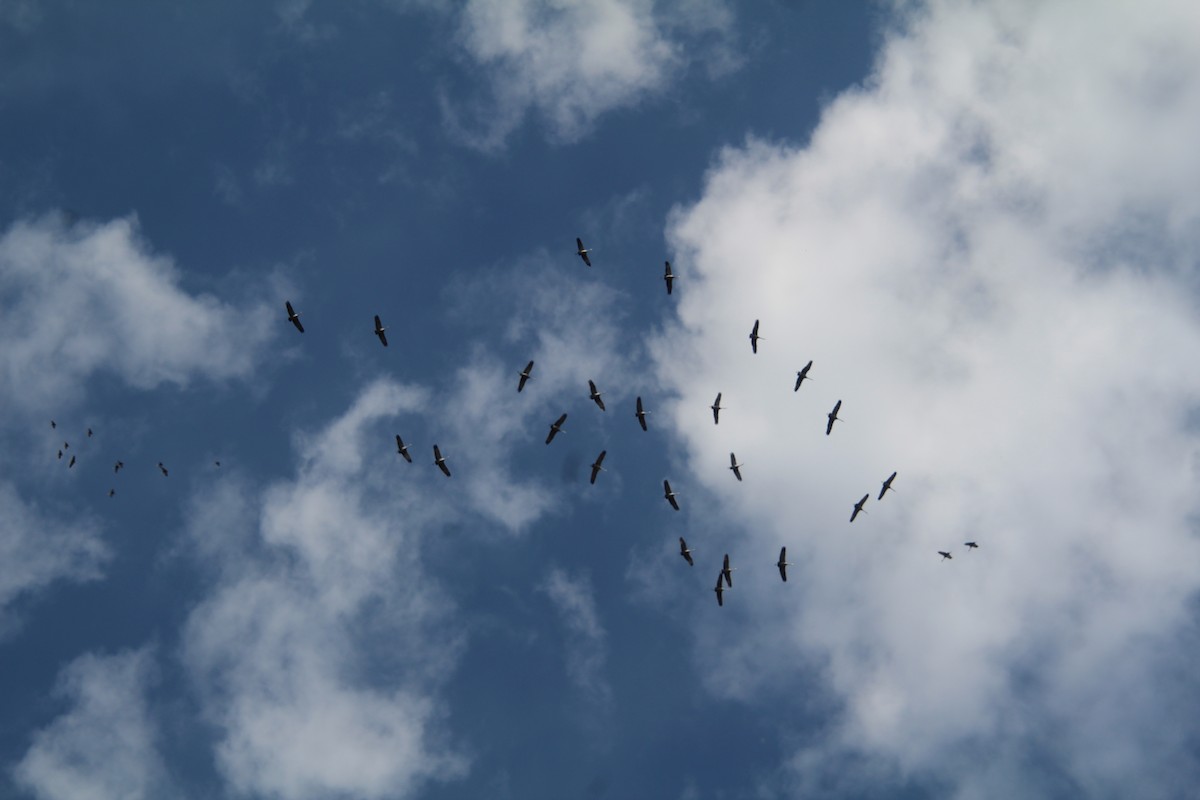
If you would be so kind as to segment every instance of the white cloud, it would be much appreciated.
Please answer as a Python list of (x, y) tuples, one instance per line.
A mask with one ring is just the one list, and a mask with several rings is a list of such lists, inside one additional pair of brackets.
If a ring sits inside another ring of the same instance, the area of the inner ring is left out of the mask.
[[(723, 649), (703, 649), (704, 669), (714, 691), (751, 699), (764, 685), (820, 673), (845, 711), (834, 735), (796, 757), (796, 778), (818, 788), (844, 758), (860, 758), (870, 774), (934, 776), (962, 797), (1037, 794), (1059, 779), (1091, 795), (1169, 796), (1200, 773), (1186, 746), (1197, 726), (1182, 710), (1196, 703), (1196, 686), (1181, 677), (1169, 642), (1180, 641), (1197, 578), (1200, 444), (1190, 419), (1200, 395), (1200, 323), (1194, 311), (1200, 128), (1200, 16), (1189, 3), (1160, 2), (1152, 9), (1068, 2), (995, 5), (937, 2), (906, 9), (903, 29), (890, 33), (871, 82), (834, 100), (804, 149), (756, 142), (722, 154), (698, 203), (675, 214), (669, 232), (681, 281), (677, 315), (658, 351), (658, 374), (679, 396), (668, 412), (694, 476), (741, 532), (699, 548), (731, 551), (747, 570), (723, 610), (746, 621)], [(785, 587), (769, 567), (783, 543), (796, 564)], [(730, 408), (714, 428), (707, 407), (718, 390)], [(868, 515), (849, 526), (851, 504), (869, 490)], [(731, 449), (747, 464), (742, 485), (727, 474)], [(878, 503), (879, 481), (896, 469), (896, 494)], [(792, 378), (810, 357), (813, 381), (792, 393)], [(746, 337), (756, 317), (766, 339), (753, 357)], [(844, 419), (825, 437), (825, 415), (839, 398)], [(954, 562), (938, 563), (938, 549), (954, 550)], [(967, 554), (960, 544), (972, 538), (983, 547)]]
[(611, 689), (604, 675), (606, 658), (606, 633), (598, 615), (591, 581), (585, 576), (572, 578), (559, 568), (552, 568), (540, 588), (550, 597), (566, 630), (566, 667), (569, 678), (585, 697), (596, 703), (607, 704), (611, 699)]
[(155, 678), (150, 652), (144, 649), (112, 656), (85, 655), (72, 662), (59, 676), (57, 693), (71, 699), (71, 708), (33, 736), (33, 743), (13, 772), (18, 784), (41, 800), (130, 800), (163, 797), (169, 788), (157, 746), (158, 734), (146, 701), (146, 686)]

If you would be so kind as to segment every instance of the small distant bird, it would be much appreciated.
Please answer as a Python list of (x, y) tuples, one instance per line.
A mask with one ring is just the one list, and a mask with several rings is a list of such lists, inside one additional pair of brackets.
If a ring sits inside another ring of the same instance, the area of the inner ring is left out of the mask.
[(54, 419), (50, 420), (50, 425), (52, 429), (56, 429), (56, 423)]
[(374, 315), (374, 332), (383, 346), (387, 347), (388, 343), (385, 334), (386, 328), (382, 325), (381, 320), (379, 315)]
[(115, 489), (110, 489), (108, 496), (111, 498), (115, 496)]
[(60, 448), (57, 452), (58, 461), (59, 459), (60, 461), (63, 457), (63, 452)]
[(73, 468), (76, 462), (76, 458), (73, 454), (68, 464), (68, 468)]
[(719, 606), (723, 606), (723, 588), (722, 583), (724, 576), (724, 572), (719, 572), (717, 582), (714, 590)]
[(577, 253), (588, 267), (592, 267), (588, 253), (592, 251), (584, 247), (581, 239), (577, 237), (576, 241), (577, 245)]
[(832, 411), (827, 416), (828, 419), (826, 433), (827, 437), (830, 434), (835, 421), (840, 419), (837, 415), (843, 402), (839, 398)]
[(866, 513), (863, 508), (870, 495), (866, 493), (855, 505), (850, 520), (851, 524), (860, 513)]
[(722, 409), (720, 404), (722, 393), (718, 393), (713, 405), (711, 407), (713, 414), (714, 424), (719, 424), (719, 414)]
[(740, 467), (744, 465), (737, 462), (735, 454), (731, 452), (730, 456), (731, 466), (729, 467), (739, 482), (743, 480), (740, 470)]
[(595, 484), (599, 472), (604, 471), (602, 464), (606, 455), (606, 450), (602, 450), (597, 457), (595, 462), (591, 465), (591, 470), (590, 483)]
[(672, 271), (670, 262), (665, 260), (665, 266), (664, 279), (666, 286), (666, 290), (668, 295), (672, 294), (674, 275)]
[(163, 464), (163, 463), (159, 461), (157, 465), (161, 472), (164, 477), (168, 477), (169, 475), (167, 468)]
[(651, 412), (644, 411), (642, 400), (639, 395), (636, 399), (636, 410), (635, 415), (643, 431), (647, 431), (646, 415)]
[(222, 463), (218, 460), (214, 460), (214, 465), (216, 468), (220, 468), (221, 464)]
[(435, 459), (434, 463), (447, 477), (451, 477), (451, 473), (447, 465), (446, 460), (441, 453), (438, 445), (434, 444), (433, 448)]
[(759, 320), (756, 319), (749, 337), (752, 347), (752, 352), (756, 354), (757, 350), (758, 341), (764, 337), (760, 337), (758, 333), (759, 329)]
[(728, 554), (725, 554), (723, 562), (722, 573), (724, 577), (726, 586), (732, 589), (732, 578), (731, 573), (737, 569), (730, 566), (730, 559)]
[(804, 380), (809, 379), (808, 373), (814, 363), (811, 359), (801, 370), (797, 372), (797, 379), (794, 388), (794, 392), (799, 389)]
[(882, 500), (887, 491), (892, 490), (891, 487), (892, 483), (898, 474), (895, 471), (882, 483), (882, 487), (877, 499)]
[(304, 333), (304, 328), (300, 320), (300, 315), (296, 313), (290, 301), (285, 301), (285, 305), (287, 313), (287, 320), (293, 324), (300, 333)]
[(118, 460), (114, 465), (114, 473), (118, 473), (124, 466), (123, 461)]
[(786, 567), (791, 565), (786, 560), (786, 547), (782, 547), (780, 553), (778, 561), (776, 565), (779, 570), (780, 575), (783, 582), (787, 582), (787, 578)]
[(972, 542), (965, 542), (964, 544), (968, 549), (969, 551), (975, 549), (979, 547), (976, 542), (970, 541)]
[(663, 483), (664, 491), (664, 498), (667, 500), (674, 510), (679, 511), (680, 507), (676, 499), (676, 493), (672, 491), (669, 481), (664, 479)]
[(679, 537), (680, 549), (680, 554), (689, 565), (694, 567), (694, 563), (691, 552), (686, 543), (683, 537)]
[(91, 428), (89, 426), (86, 431), (86, 435), (89, 439), (93, 437), (93, 432)]
[(549, 432), (545, 442), (548, 445), (562, 429), (563, 424), (567, 418), (567, 413), (563, 413), (555, 422), (551, 424)]
[(589, 397), (599, 407), (601, 411), (605, 411), (605, 406), (603, 402), (601, 393), (598, 391), (594, 381), (589, 379), (588, 383), (589, 385)]
[(398, 454), (402, 456), (408, 463), (412, 463), (413, 459), (408, 451), (408, 447), (397, 433), (395, 436)]
[(942, 557), (942, 561), (950, 559), (952, 560), (952, 556), (951, 553), (944, 551), (937, 551)]
[(519, 373), (518, 393), (520, 393), (531, 376), (531, 372), (534, 366), (534, 360), (529, 361), (524, 370)]
[(63, 447), (64, 451), (66, 449), (69, 449), (69, 444), (68, 442), (64, 442)]

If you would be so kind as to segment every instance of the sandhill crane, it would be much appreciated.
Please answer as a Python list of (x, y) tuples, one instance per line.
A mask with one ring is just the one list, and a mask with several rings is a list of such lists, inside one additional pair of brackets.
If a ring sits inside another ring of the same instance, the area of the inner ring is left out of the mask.
[(664, 479), (663, 483), (664, 491), (664, 497), (669, 503), (674, 510), (679, 511), (680, 507), (676, 499), (676, 493), (672, 490), (668, 480)]
[(764, 337), (760, 337), (758, 333), (759, 329), (759, 320), (756, 319), (749, 337), (752, 347), (752, 352), (756, 354), (757, 350), (758, 341)]
[(718, 572), (718, 579), (714, 590), (719, 606), (723, 606), (723, 588), (722, 583), (724, 576), (724, 572)]
[(882, 487), (877, 499), (878, 500), (882, 500), (887, 491), (891, 490), (892, 483), (898, 474), (895, 471), (882, 483)]
[(595, 484), (599, 472), (605, 471), (602, 464), (606, 455), (606, 450), (602, 450), (597, 457), (595, 461), (591, 466), (590, 484)]
[(779, 570), (780, 575), (783, 582), (787, 582), (787, 575), (786, 570), (787, 566), (790, 566), (790, 562), (786, 562), (786, 546), (781, 548), (779, 558), (776, 565)]
[(59, 461), (63, 458), (63, 452), (60, 448), (57, 452), (57, 457)]
[(644, 411), (642, 400), (639, 395), (636, 399), (636, 410), (635, 415), (643, 431), (647, 431), (646, 415), (651, 412)]
[(170, 477), (167, 469), (162, 462), (158, 462), (157, 466), (161, 472), (164, 477)]
[(942, 557), (942, 561), (948, 560), (952, 560), (952, 554), (946, 551), (937, 551)]
[(837, 415), (843, 402), (839, 398), (832, 411), (827, 416), (828, 419), (826, 431), (827, 437), (831, 432), (834, 422), (840, 419)]
[(290, 301), (285, 301), (285, 305), (287, 313), (287, 320), (293, 324), (300, 333), (304, 333), (304, 328), (300, 320), (300, 315), (296, 313)]
[(447, 477), (451, 477), (451, 473), (446, 462), (446, 460), (442, 455), (438, 445), (434, 443), (433, 448), (435, 459), (434, 463)]
[(403, 441), (399, 434), (396, 434), (395, 437), (398, 454), (404, 458), (409, 463), (413, 463), (413, 460), (408, 450), (407, 446)]
[(86, 435), (89, 439), (93, 437), (93, 431), (89, 426), (86, 430)]
[(592, 267), (588, 253), (592, 251), (584, 247), (581, 239), (577, 237), (576, 241), (577, 245), (577, 253), (588, 267)]
[(863, 508), (870, 495), (865, 493), (864, 496), (855, 504), (850, 521), (852, 523), (861, 511), (861, 513), (866, 513)]
[(683, 537), (679, 537), (680, 549), (680, 554), (689, 565), (690, 566), (694, 566), (691, 550), (688, 547)]
[(523, 389), (527, 381), (530, 379), (532, 370), (534, 365), (534, 360), (529, 361), (524, 370), (519, 373), (518, 393), (520, 393)]
[(563, 413), (555, 422), (551, 424), (549, 432), (545, 442), (548, 445), (562, 429), (563, 424), (567, 418), (567, 413)]
[(731, 573), (737, 569), (730, 566), (730, 559), (728, 554), (724, 554), (722, 573), (725, 580), (725, 584), (732, 589), (732, 578)]
[(799, 389), (804, 380), (809, 379), (808, 373), (814, 363), (811, 359), (801, 370), (797, 372), (797, 379), (794, 388), (794, 392)]
[(964, 544), (968, 549), (968, 551), (975, 549), (979, 547), (977, 543), (973, 541), (969, 542), (965, 542)]
[(52, 429), (56, 429), (56, 423), (54, 419), (50, 420), (50, 425)]
[(114, 465), (114, 473), (118, 473), (124, 466), (123, 461), (118, 460)]
[(729, 468), (733, 473), (739, 482), (743, 480), (740, 470), (740, 467), (744, 465), (737, 462), (735, 454), (731, 452), (730, 457), (731, 466)]
[(719, 414), (722, 409), (720, 404), (722, 393), (718, 393), (713, 405), (711, 407), (713, 414), (714, 424), (719, 424)]
[(665, 260), (664, 282), (665, 280), (667, 294), (670, 295), (672, 294), (674, 275), (672, 271), (670, 262)]
[(374, 315), (374, 332), (383, 346), (387, 347), (388, 345), (387, 339), (385, 334), (386, 328), (383, 326), (379, 315)]
[(115, 496), (115, 489), (110, 488), (108, 495), (111, 498)]
[(594, 382), (590, 378), (588, 382), (589, 386), (589, 398), (599, 407), (601, 411), (605, 411), (605, 406), (602, 399), (602, 395), (598, 390)]
[(72, 455), (68, 465), (68, 469), (73, 468), (76, 462), (76, 456)]

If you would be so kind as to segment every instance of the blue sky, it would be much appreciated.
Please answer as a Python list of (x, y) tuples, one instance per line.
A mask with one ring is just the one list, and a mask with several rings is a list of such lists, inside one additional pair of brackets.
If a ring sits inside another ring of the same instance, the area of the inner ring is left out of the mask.
[[(729, 3), (722, 0), (472, 0), (457, 5), (405, 0), (78, 4), (51, 0), (0, 0), (0, 406), (0, 796), (24, 798), (787, 798), (1185, 797), (1200, 777), (1197, 494), (1199, 176), (1200, 16), (1188, 3), (1162, 0), (1138, 12), (1120, 3)], [(723, 608), (711, 592), (724, 552), (737, 568)], [(437, 442), (455, 474), (447, 480), (431, 464)], [(812, 358), (812, 381), (793, 393), (794, 373)], [(651, 412), (647, 433), (632, 418), (637, 395)], [(576, 235), (594, 249), (590, 270), (573, 252)], [(550, 421), (567, 412), (564, 434), (543, 445)], [(606, 471), (590, 486), (587, 466), (604, 449)], [(773, 566), (782, 545), (792, 565), (785, 585)], [(303, 336), (285, 320), (285, 299), (303, 315)], [(375, 313), (388, 325), (388, 349), (371, 336)], [(533, 358), (534, 380), (518, 395), (517, 372)], [(840, 399), (842, 421), (825, 436), (825, 414)], [(586, 396), (589, 378), (606, 394), (603, 413)], [(848, 523), (852, 503), (868, 491), (867, 515)], [(665, 258), (678, 276), (673, 296), (662, 289)], [(661, 497), (664, 477), (680, 495), (677, 513)], [(764, 340), (752, 355), (746, 336), (757, 318)], [(396, 433), (412, 446), (413, 465), (395, 454)], [(895, 493), (877, 501), (880, 482), (895, 470)], [(678, 557), (678, 536), (695, 551), (695, 568)], [(719, 391), (725, 411), (715, 427), (708, 407)], [(728, 473), (730, 451), (744, 464), (741, 484)]]

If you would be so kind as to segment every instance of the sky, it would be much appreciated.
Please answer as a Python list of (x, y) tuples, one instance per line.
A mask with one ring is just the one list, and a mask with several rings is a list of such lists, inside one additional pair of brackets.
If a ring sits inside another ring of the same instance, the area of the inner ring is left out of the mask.
[[(316, 0), (75, 3), (68, 0), (0, 0), (0, 505), (0, 797), (27, 800), (533, 798), (1187, 798), (1200, 780), (1200, 370), (1200, 10), (1191, 2), (892, 0), (856, 3), (707, 0)], [(721, 607), (712, 592), (726, 553), (734, 570)], [(287, 322), (285, 300), (301, 314), (303, 334)], [(388, 348), (373, 336), (374, 314), (387, 326)], [(453, 475), (433, 466), (437, 444)]]

